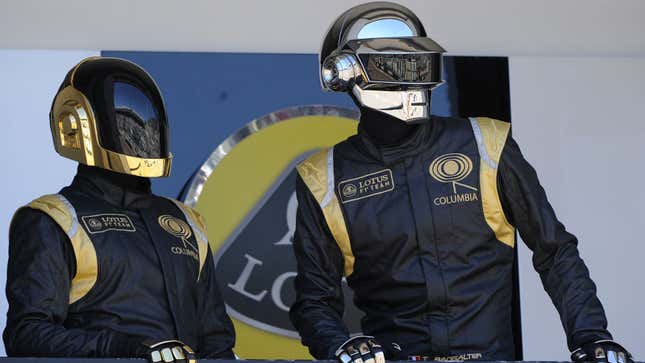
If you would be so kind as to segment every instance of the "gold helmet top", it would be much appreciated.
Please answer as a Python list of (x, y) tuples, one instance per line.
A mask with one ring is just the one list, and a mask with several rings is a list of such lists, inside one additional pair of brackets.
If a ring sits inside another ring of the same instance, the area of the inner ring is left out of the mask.
[(169, 150), (168, 123), (164, 104), (160, 91), (153, 79), (144, 69), (129, 61), (117, 58), (91, 57), (83, 60), (69, 71), (54, 99), (50, 113), (50, 123), (55, 149), (60, 155), (86, 165), (94, 166), (125, 174), (147, 177), (164, 177), (169, 175), (171, 166), (172, 156)]

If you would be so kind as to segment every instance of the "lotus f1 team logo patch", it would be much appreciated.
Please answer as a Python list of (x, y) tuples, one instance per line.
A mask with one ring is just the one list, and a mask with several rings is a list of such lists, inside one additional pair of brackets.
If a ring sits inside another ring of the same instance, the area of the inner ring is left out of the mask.
[(91, 234), (95, 234), (110, 231), (131, 232), (135, 232), (136, 230), (130, 218), (124, 214), (94, 214), (96, 215), (82, 216), (81, 218), (86, 229)]
[(385, 169), (380, 171), (379, 171), (351, 179), (340, 181), (338, 185), (338, 189), (341, 201), (345, 203), (374, 196), (392, 191), (394, 190), (394, 181), (391, 169)]

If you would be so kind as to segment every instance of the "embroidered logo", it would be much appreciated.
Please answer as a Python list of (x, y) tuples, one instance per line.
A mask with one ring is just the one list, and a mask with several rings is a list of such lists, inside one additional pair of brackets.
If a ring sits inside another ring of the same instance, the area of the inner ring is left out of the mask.
[[(459, 153), (450, 153), (439, 156), (430, 163), (429, 171), (430, 175), (436, 180), (442, 183), (449, 183), (452, 187), (452, 195), (440, 196), (433, 199), (433, 202), (436, 206), (476, 201), (479, 200), (476, 187), (461, 182), (471, 174), (473, 168), (473, 164), (471, 159), (466, 155)], [(467, 192), (459, 192), (458, 187), (462, 190), (467, 188)]]
[(193, 235), (191, 228), (187, 223), (180, 219), (170, 215), (160, 215), (158, 218), (159, 225), (167, 232), (182, 241), (184, 247), (175, 246), (171, 248), (171, 252), (174, 254), (191, 256), (194, 260), (199, 260), (198, 248), (189, 241), (189, 238)]
[(82, 216), (81, 218), (86, 229), (91, 234), (95, 234), (110, 231), (135, 232), (136, 230), (130, 218), (124, 214), (95, 214), (97, 215)]
[(391, 169), (385, 169), (380, 171), (364, 175), (356, 178), (340, 181), (338, 185), (338, 189), (341, 201), (345, 203), (378, 195), (394, 190), (394, 181)]

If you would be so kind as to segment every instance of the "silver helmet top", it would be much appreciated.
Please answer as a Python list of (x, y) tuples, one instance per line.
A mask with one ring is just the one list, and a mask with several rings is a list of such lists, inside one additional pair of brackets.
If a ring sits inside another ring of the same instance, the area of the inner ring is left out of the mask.
[(319, 56), (321, 86), (325, 91), (351, 92), (362, 106), (376, 109), (407, 121), (423, 118), (427, 117), (428, 91), (441, 84), (441, 55), (446, 51), (426, 35), (426, 31), (417, 16), (409, 9), (398, 4), (387, 2), (373, 2), (356, 6), (341, 14), (331, 26), (324, 38)]
[(350, 40), (376, 38), (395, 38), (415, 36), (426, 37), (425, 29), (416, 15), (409, 9), (399, 4), (388, 2), (371, 2), (351, 8), (339, 16), (332, 24), (328, 30), (321, 46), (320, 57), (321, 62), (333, 52), (341, 48)]

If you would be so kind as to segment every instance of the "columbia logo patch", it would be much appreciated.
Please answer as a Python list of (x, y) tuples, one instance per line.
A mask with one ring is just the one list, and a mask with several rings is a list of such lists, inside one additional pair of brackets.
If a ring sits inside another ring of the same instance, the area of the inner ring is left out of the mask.
[(380, 171), (351, 179), (340, 181), (338, 185), (338, 193), (342, 202), (345, 203), (378, 195), (394, 190), (394, 181), (391, 169), (385, 169)]
[(135, 232), (136, 230), (132, 222), (128, 216), (124, 214), (95, 214), (97, 215), (82, 216), (81, 218), (85, 226), (87, 231), (91, 234), (101, 233), (111, 231)]

